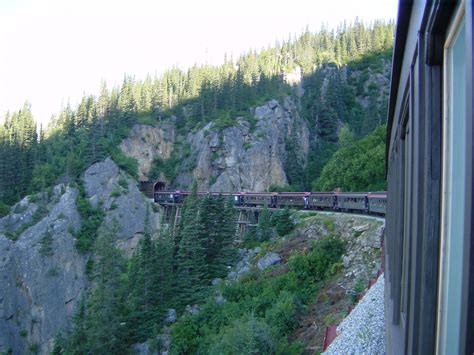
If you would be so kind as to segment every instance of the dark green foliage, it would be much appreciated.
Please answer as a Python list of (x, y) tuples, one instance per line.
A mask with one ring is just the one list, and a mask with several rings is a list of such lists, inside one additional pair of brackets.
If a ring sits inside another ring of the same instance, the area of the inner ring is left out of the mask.
[(313, 190), (318, 191), (330, 191), (336, 188), (340, 188), (344, 191), (378, 191), (386, 189), (385, 172), (385, 146), (386, 126), (381, 126), (365, 138), (348, 144), (339, 149), (324, 168), (320, 177), (313, 184)]
[(52, 246), (53, 237), (52, 236), (52, 232), (50, 227), (48, 227), (46, 231), (40, 240), (39, 245), (40, 243), (39, 253), (43, 256), (52, 256), (54, 253)]
[(0, 200), (7, 204), (12, 204), (27, 194), (34, 166), (35, 166), (36, 152), (38, 145), (38, 141), (37, 128), (32, 116), (29, 102), (25, 103), (20, 111), (11, 114), (7, 113), (5, 120), (0, 126)]
[[(98, 238), (94, 247), (96, 254), (97, 260), (94, 266), (93, 276), (95, 287), (84, 301), (79, 304), (74, 317), (74, 327), (67, 341), (62, 342), (63, 349), (66, 353), (77, 354), (92, 353), (96, 354), (127, 353), (129, 346), (127, 342), (127, 335), (126, 318), (124, 314), (125, 306), (124, 290), (125, 282), (123, 278), (126, 269), (124, 261), (119, 250), (114, 247), (114, 236), (117, 232), (117, 226), (113, 225), (110, 229), (105, 229)], [(62, 346), (58, 342), (57, 347)]]
[(117, 150), (116, 151), (112, 153), (112, 158), (119, 167), (135, 178), (138, 178), (138, 164), (137, 160), (131, 157), (128, 157), (124, 155), (121, 151)]
[(179, 154), (174, 150), (169, 159), (163, 159), (160, 157), (155, 158), (152, 165), (149, 175), (150, 175), (151, 180), (156, 180), (160, 178), (160, 174), (163, 173), (164, 177), (171, 183), (176, 179), (178, 172), (179, 165), (182, 161)]
[(128, 341), (131, 343), (141, 342), (151, 337), (153, 333), (159, 326), (163, 317), (165, 308), (172, 302), (172, 257), (173, 249), (170, 235), (165, 233), (156, 241), (151, 239), (148, 223), (148, 212), (145, 223), (146, 228), (144, 237), (141, 240), (130, 262), (128, 273), (127, 321)]
[(354, 287), (354, 289), (351, 293), (351, 299), (353, 304), (356, 304), (358, 300), (358, 295), (365, 291), (365, 286), (362, 280), (363, 279), (358, 279)]
[(0, 217), (3, 217), (9, 214), (10, 212), (10, 208), (9, 206), (2, 202), (0, 202)]
[[(20, 235), (26, 230), (37, 223), (42, 219), (45, 217), (48, 212), (48, 209), (43, 205), (44, 201), (42, 201), (33, 214), (31, 221), (28, 223), (24, 224), (14, 232), (7, 232), (6, 235), (9, 239), (13, 240), (17, 240)], [(16, 208), (16, 212), (14, 211), (12, 212), (16, 213), (20, 213), (24, 211), (23, 208), (25, 207), (20, 207), (17, 204)]]
[(338, 262), (345, 249), (344, 243), (339, 239), (333, 236), (328, 236), (319, 241), (315, 242), (310, 253), (306, 255), (296, 253), (292, 255), (288, 261), (288, 266), (289, 270), (297, 275), (300, 280), (310, 283), (324, 278), (328, 276), (331, 270), (330, 266), (333, 264)]
[[(234, 125), (237, 117), (247, 118), (252, 132), (256, 125), (255, 118), (249, 114), (249, 108), (261, 105), (269, 99), (280, 99), (295, 91), (285, 82), (283, 74), (300, 67), (304, 78), (304, 94), (301, 99), (302, 113), (309, 123), (312, 145), (309, 150), (313, 153), (307, 163), (301, 160), (292, 135), (288, 136), (288, 158), (285, 163), (286, 172), (293, 189), (308, 190), (312, 179), (320, 174), (322, 167), (337, 147), (339, 123), (347, 123), (357, 139), (384, 123), (387, 100), (387, 92), (378, 87), (376, 82), (370, 81), (374, 74), (383, 74), (390, 59), (395, 24), (375, 21), (369, 28), (359, 21), (349, 25), (341, 25), (335, 32), (323, 28), (317, 33), (304, 32), (297, 38), (277, 44), (258, 53), (251, 51), (235, 60), (227, 58), (222, 66), (196, 65), (185, 71), (175, 68), (164, 72), (161, 77), (147, 77), (140, 81), (131, 76), (125, 76), (122, 85), (111, 90), (103, 83), (98, 96), (85, 96), (74, 109), (67, 104), (55, 118), (46, 131), (40, 130), (38, 135), (28, 103), (18, 112), (8, 114), (5, 121), (0, 127), (0, 201), (10, 206), (28, 193), (41, 190), (58, 182), (73, 182), (91, 164), (111, 155), (120, 167), (133, 176), (137, 176), (136, 161), (124, 156), (116, 147), (135, 123), (152, 124), (172, 118), (179, 132), (185, 134), (212, 121), (218, 130)], [(168, 158), (165, 165), (152, 173), (155, 178), (161, 170), (169, 182), (173, 182), (179, 169), (179, 164), (185, 156), (184, 149)], [(361, 106), (358, 99), (366, 101), (367, 105)]]
[(256, 232), (257, 239), (260, 241), (264, 241), (268, 240), (272, 237), (273, 233), (271, 218), (270, 213), (267, 207), (265, 205), (260, 215)]
[[(80, 306), (75, 317), (73, 330), (62, 347), (72, 353), (96, 352), (101, 353), (98, 345), (101, 341), (121, 353), (135, 343), (145, 341), (157, 334), (162, 325), (165, 310), (170, 307), (177, 308), (181, 312), (185, 305), (203, 301), (208, 294), (211, 278), (226, 276), (228, 265), (232, 264), (235, 258), (235, 249), (233, 244), (235, 231), (233, 201), (220, 196), (197, 199), (195, 186), (193, 195), (187, 199), (183, 210), (182, 219), (177, 233), (173, 236), (170, 229), (163, 227), (159, 236), (151, 236), (149, 229), (149, 213), (146, 214), (144, 236), (140, 241), (127, 267), (115, 247), (111, 244), (111, 236), (116, 233), (116, 229), (103, 231), (95, 243), (96, 258), (87, 261), (86, 268), (88, 276), (97, 286)], [(90, 206), (80, 204), (78, 208), (87, 212)], [(109, 327), (105, 322), (106, 316), (113, 324)], [(181, 330), (186, 334), (191, 331), (185, 327)], [(109, 245), (110, 250), (105, 250), (105, 245)], [(112, 277), (112, 269), (115, 273)]]
[(305, 305), (313, 301), (319, 283), (325, 280), (330, 274), (324, 270), (339, 262), (344, 250), (343, 242), (333, 237), (328, 237), (319, 242), (313, 244), (309, 252), (291, 256), (292, 264), (288, 272), (274, 277), (269, 277), (263, 272), (252, 272), (238, 281), (222, 285), (220, 289), (226, 302), (220, 305), (215, 302), (214, 295), (209, 296), (200, 313), (196, 315), (180, 318), (178, 322), (172, 326), (172, 354), (201, 353), (229, 354), (236, 353), (248, 354), (252, 353), (273, 354), (299, 354), (302, 350), (302, 343), (290, 343), (288, 339), (298, 324), (298, 316), (302, 314)]
[(209, 354), (223, 354), (230, 355), (238, 353), (239, 354), (275, 354), (277, 345), (272, 328), (265, 322), (251, 316), (248, 320), (243, 320), (239, 319), (235, 321), (229, 326), (221, 331), (222, 336), (216, 337), (216, 341), (209, 350)]
[(81, 192), (77, 199), (76, 204), (78, 211), (81, 216), (81, 227), (77, 235), (76, 244), (76, 248), (83, 253), (91, 250), (92, 247), (97, 236), (98, 229), (102, 223), (104, 218), (104, 212), (99, 208), (95, 208), (90, 204), (89, 200), (85, 196), (82, 187), (80, 190)]
[(290, 209), (287, 207), (273, 214), (272, 219), (272, 223), (275, 227), (276, 231), (280, 237), (286, 235), (292, 231), (294, 227), (294, 225), (293, 221), (291, 217), (291, 213)]
[(203, 220), (206, 216), (200, 213), (199, 208), (199, 202), (197, 196), (197, 185), (194, 185), (191, 195), (184, 202), (177, 240), (179, 240), (177, 254), (177, 269), (178, 273), (177, 278), (178, 288), (182, 290), (181, 305), (183, 307), (188, 304), (192, 304), (203, 298), (207, 282), (210, 278), (206, 264), (206, 252), (205, 248), (208, 243), (208, 236), (204, 227)]

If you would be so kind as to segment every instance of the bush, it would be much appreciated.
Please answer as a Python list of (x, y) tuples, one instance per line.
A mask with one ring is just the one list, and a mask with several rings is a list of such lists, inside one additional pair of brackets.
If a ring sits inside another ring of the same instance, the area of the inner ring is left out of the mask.
[(92, 248), (94, 242), (97, 236), (97, 231), (103, 221), (104, 217), (103, 211), (99, 208), (94, 208), (86, 198), (85, 198), (83, 189), (81, 189), (81, 194), (77, 199), (76, 204), (78, 211), (82, 219), (81, 223), (81, 227), (77, 235), (76, 244), (76, 248), (80, 251), (84, 253), (88, 251)]
[(9, 214), (10, 212), (10, 206), (9, 206), (2, 202), (0, 202), (0, 217), (3, 217)]
[(172, 335), (172, 346), (171, 350), (172, 354), (184, 354), (195, 353), (198, 348), (201, 341), (202, 334), (200, 332), (201, 327), (196, 317), (188, 316), (181, 318), (178, 322), (173, 325), (171, 329)]
[(298, 301), (294, 295), (287, 291), (283, 291), (279, 296), (277, 302), (266, 312), (265, 319), (267, 323), (272, 325), (281, 334), (288, 335), (296, 328), (298, 324), (298, 320), (296, 316), (298, 311)]
[(231, 326), (223, 329), (216, 337), (216, 341), (209, 350), (209, 354), (227, 354), (231, 355), (236, 354), (271, 354), (275, 353), (276, 347), (276, 342), (271, 328), (266, 322), (259, 320), (252, 316), (247, 320), (240, 319), (233, 322)]
[(138, 178), (138, 163), (136, 159), (134, 158), (128, 157), (122, 153), (122, 152), (117, 149), (112, 153), (111, 157), (120, 168), (125, 171), (129, 174), (136, 179)]
[(343, 241), (333, 236), (328, 236), (317, 242), (313, 245), (311, 252), (307, 255), (295, 254), (290, 257), (288, 263), (288, 267), (290, 271), (295, 273), (300, 279), (306, 282), (318, 282), (323, 280), (330, 275), (332, 265), (339, 262), (341, 257), (344, 252), (345, 248)]
[(277, 232), (279, 236), (283, 236), (288, 234), (293, 230), (294, 226), (293, 220), (292, 220), (291, 216), (291, 212), (288, 207), (284, 209), (279, 211), (272, 216), (272, 222), (275, 227)]

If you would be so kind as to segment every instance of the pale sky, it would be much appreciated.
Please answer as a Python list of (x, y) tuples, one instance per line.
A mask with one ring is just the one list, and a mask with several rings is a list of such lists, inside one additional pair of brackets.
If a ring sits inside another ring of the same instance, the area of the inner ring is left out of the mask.
[(101, 80), (105, 80), (109, 88), (121, 83), (125, 73), (133, 75), (139, 80), (149, 74), (159, 74), (175, 65), (184, 69), (196, 63), (221, 64), (226, 53), (235, 57), (251, 49), (260, 49), (292, 35), (299, 34), (308, 26), (313, 32), (324, 24), (333, 29), (344, 20), (351, 22), (357, 17), (368, 23), (376, 19), (396, 19), (397, 0), (169, 0), (165, 1), (159, 0), (0, 0), (0, 118), (7, 110), (17, 111), (27, 99), (31, 103), (34, 117), (44, 123), (69, 100), (74, 107), (84, 94), (98, 94)]

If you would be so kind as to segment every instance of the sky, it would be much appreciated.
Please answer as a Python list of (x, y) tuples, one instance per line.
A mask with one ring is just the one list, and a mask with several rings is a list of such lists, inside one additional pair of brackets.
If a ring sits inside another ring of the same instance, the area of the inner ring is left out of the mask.
[(0, 119), (5, 113), (19, 110), (25, 101), (30, 101), (35, 119), (44, 124), (68, 102), (74, 107), (84, 94), (98, 94), (103, 79), (110, 88), (121, 83), (125, 74), (132, 74), (139, 80), (148, 74), (157, 75), (174, 66), (185, 69), (196, 63), (221, 64), (226, 54), (235, 58), (251, 49), (260, 49), (301, 33), (307, 28), (316, 32), (323, 24), (330, 28), (335, 28), (345, 20), (351, 23), (356, 17), (368, 23), (376, 19), (396, 19), (398, 0), (166, 0), (0, 0)]

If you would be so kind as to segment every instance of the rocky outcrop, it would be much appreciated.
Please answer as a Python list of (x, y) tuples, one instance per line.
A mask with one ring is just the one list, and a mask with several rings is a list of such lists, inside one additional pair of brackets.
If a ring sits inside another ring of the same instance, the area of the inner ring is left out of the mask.
[[(73, 233), (80, 227), (80, 218), (75, 205), (78, 189), (58, 185), (53, 191), (51, 198), (44, 205), (28, 202), (26, 198), (18, 204), (25, 207), (23, 219), (33, 224), (21, 233), (15, 242), (0, 234), (0, 350), (13, 349), (14, 354), (24, 354), (30, 348), (38, 348), (42, 354), (51, 349), (53, 338), (61, 328), (67, 327), (75, 306), (79, 300), (86, 284), (84, 273), (86, 259), (75, 250)], [(47, 212), (35, 222), (30, 219), (30, 210), (43, 208)], [(12, 216), (6, 216), (1, 222), (11, 221)]]
[(276, 253), (272, 252), (269, 252), (257, 261), (257, 268), (260, 270), (264, 270), (273, 265), (278, 264), (281, 260), (280, 256)]
[(124, 154), (137, 160), (139, 172), (139, 180), (146, 181), (153, 161), (157, 157), (161, 157), (163, 160), (169, 158), (173, 149), (175, 138), (175, 129), (173, 123), (163, 123), (155, 126), (135, 124), (128, 137), (122, 141), (119, 147)]
[[(197, 181), (199, 188), (214, 191), (265, 191), (272, 185), (284, 185), (288, 184), (285, 168), (289, 140), (294, 140), (300, 166), (305, 166), (309, 148), (309, 129), (307, 123), (299, 114), (299, 109), (292, 98), (286, 97), (281, 101), (271, 100), (261, 106), (251, 109), (253, 118), (239, 117), (234, 119), (235, 124), (224, 128), (216, 126), (214, 121), (204, 127), (187, 135), (177, 137), (173, 121), (153, 126), (147, 125), (135, 125), (129, 136), (121, 142), (120, 148), (124, 154), (137, 160), (139, 167), (139, 180), (148, 180), (152, 163), (155, 158), (169, 159), (173, 150), (179, 159), (177, 178), (172, 182), (175, 188), (189, 189), (193, 181)], [(295, 85), (301, 85), (300, 71), (296, 70), (288, 79)], [(181, 148), (187, 147), (187, 149), (176, 149), (174, 144), (179, 142)], [(163, 175), (159, 178), (166, 180)]]
[(84, 185), (87, 197), (93, 206), (100, 206), (106, 212), (104, 226), (115, 227), (116, 246), (124, 252), (129, 257), (143, 234), (145, 227), (145, 217), (148, 212), (149, 226), (152, 233), (159, 229), (160, 218), (159, 214), (153, 212), (153, 206), (147, 201), (139, 190), (136, 181), (120, 170), (112, 160), (108, 158), (105, 161), (94, 164), (84, 173)]
[[(79, 192), (77, 188), (59, 184), (51, 192), (25, 198), (12, 208), (13, 213), (0, 219), (0, 352), (12, 349), (14, 354), (26, 353), (31, 349), (35, 349), (42, 353), (47, 353), (52, 350), (54, 338), (61, 329), (66, 329), (70, 326), (75, 307), (89, 285), (84, 269), (88, 259), (93, 256), (79, 253), (75, 246), (75, 233), (80, 229), (81, 218), (76, 207), (76, 202)], [(159, 214), (154, 212), (148, 200), (141, 194), (136, 186), (137, 182), (121, 171), (111, 159), (91, 165), (83, 175), (83, 180), (86, 196), (92, 205), (102, 208), (105, 213), (105, 219), (99, 230), (115, 225), (116, 245), (124, 251), (126, 255), (130, 255), (144, 232), (147, 216), (151, 232), (159, 228)]]
[(381, 241), (384, 231), (384, 220), (380, 218), (365, 216), (357, 216), (348, 214), (336, 213), (332, 213), (316, 217), (305, 224), (304, 227), (298, 230), (299, 236), (306, 236), (317, 239), (329, 235), (339, 235), (346, 244), (346, 251), (342, 258), (342, 266), (344, 271), (344, 275), (340, 285), (347, 290), (352, 290), (357, 281), (362, 280), (368, 280), (376, 274), (381, 265), (380, 257), (381, 253)]
[(274, 99), (264, 105), (254, 109), (254, 123), (242, 117), (236, 119), (236, 125), (219, 130), (211, 123), (195, 133), (189, 133), (187, 140), (195, 153), (187, 159), (195, 159), (195, 169), (191, 172), (185, 172), (179, 175), (177, 181), (177, 186), (188, 187), (193, 180), (197, 180), (199, 188), (214, 191), (265, 191), (272, 185), (286, 185), (288, 181), (284, 168), (287, 157), (287, 144), (289, 139), (297, 140), (297, 148), (301, 165), (305, 165), (309, 147), (309, 130), (305, 120), (300, 117), (293, 101), (287, 97), (282, 104)]
[(252, 259), (262, 251), (261, 247), (257, 247), (253, 249), (239, 249), (239, 254), (238, 258), (239, 260), (236, 265), (228, 274), (228, 279), (232, 280), (236, 280), (248, 273), (250, 271), (252, 264)]

